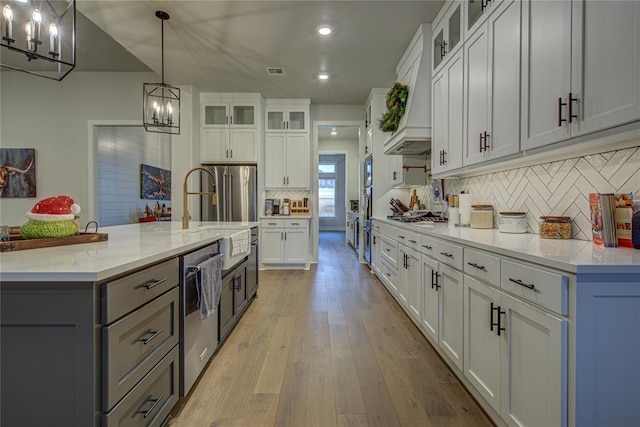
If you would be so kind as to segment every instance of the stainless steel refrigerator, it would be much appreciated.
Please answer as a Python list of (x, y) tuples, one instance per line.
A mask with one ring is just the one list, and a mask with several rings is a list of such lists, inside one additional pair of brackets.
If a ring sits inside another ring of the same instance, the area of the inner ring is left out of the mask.
[[(255, 165), (202, 165), (212, 172), (216, 183), (217, 204), (211, 205), (211, 198), (202, 198), (201, 217), (202, 221), (257, 221), (257, 170)], [(201, 174), (201, 191), (212, 191), (209, 177)]]

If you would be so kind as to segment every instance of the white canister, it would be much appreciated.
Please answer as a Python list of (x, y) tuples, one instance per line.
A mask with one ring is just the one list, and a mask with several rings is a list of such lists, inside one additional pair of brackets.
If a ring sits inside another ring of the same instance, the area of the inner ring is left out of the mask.
[(526, 212), (499, 212), (499, 222), (498, 227), (500, 232), (507, 233), (526, 233), (527, 229)]
[(448, 224), (450, 227), (454, 227), (458, 225), (459, 225), (460, 216), (459, 209), (460, 208), (454, 207), (449, 207), (448, 211), (449, 215), (448, 220)]

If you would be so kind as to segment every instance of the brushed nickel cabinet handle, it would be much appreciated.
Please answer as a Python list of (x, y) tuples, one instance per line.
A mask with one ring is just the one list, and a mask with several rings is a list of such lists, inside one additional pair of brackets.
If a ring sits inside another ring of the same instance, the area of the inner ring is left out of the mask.
[(165, 282), (168, 279), (163, 279), (157, 280), (153, 279), (140, 285), (136, 287), (136, 289), (143, 288), (147, 289), (148, 290), (153, 288)]
[(152, 334), (149, 338), (143, 339), (142, 338), (137, 341), (143, 341), (143, 345), (146, 345), (156, 338), (158, 335), (162, 333), (164, 329), (162, 328), (157, 331), (149, 331), (146, 333), (150, 333)]
[(154, 402), (152, 406), (146, 411), (140, 411), (137, 413), (141, 413), (143, 414), (143, 418), (147, 418), (153, 411), (160, 401), (161, 402), (164, 398), (164, 394), (162, 394), (157, 398), (151, 398), (144, 402), (146, 403), (147, 401)]

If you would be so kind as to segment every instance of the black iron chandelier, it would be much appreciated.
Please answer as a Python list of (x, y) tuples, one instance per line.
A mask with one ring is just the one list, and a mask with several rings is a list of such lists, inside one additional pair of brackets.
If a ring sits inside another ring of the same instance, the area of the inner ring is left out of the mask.
[(164, 21), (170, 18), (168, 13), (161, 11), (156, 11), (155, 15), (161, 20), (162, 48), (162, 83), (144, 83), (143, 94), (143, 108), (144, 126), (147, 132), (152, 132), (174, 134), (180, 134), (180, 89), (164, 83)]
[(60, 81), (76, 66), (76, 9), (75, 0), (56, 1), (42, 0), (18, 0), (6, 1), (2, 0), (0, 4), (2, 12), (0, 16), (1, 24), (1, 36), (0, 45), (3, 49), (0, 55), (0, 67), (20, 71)]

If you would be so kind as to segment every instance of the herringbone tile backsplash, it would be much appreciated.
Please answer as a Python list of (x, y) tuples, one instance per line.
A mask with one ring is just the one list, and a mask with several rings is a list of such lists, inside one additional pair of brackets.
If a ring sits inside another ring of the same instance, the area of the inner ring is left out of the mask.
[[(588, 194), (594, 192), (606, 193), (633, 192), (636, 199), (640, 196), (640, 147), (626, 149), (531, 166), (465, 178), (445, 180), (445, 194), (457, 194), (466, 189), (473, 195), (475, 204), (493, 204), (495, 215), (495, 223), (497, 228), (498, 211), (526, 211), (529, 232), (539, 233), (538, 217), (546, 215), (569, 216), (573, 219), (572, 234), (574, 239), (591, 240), (591, 229)], [(418, 188), (418, 197), (429, 206), (433, 206), (431, 199), (431, 187), (427, 186)]]

